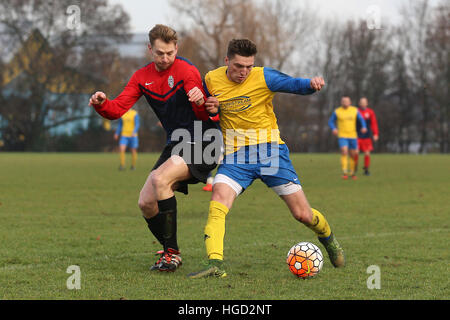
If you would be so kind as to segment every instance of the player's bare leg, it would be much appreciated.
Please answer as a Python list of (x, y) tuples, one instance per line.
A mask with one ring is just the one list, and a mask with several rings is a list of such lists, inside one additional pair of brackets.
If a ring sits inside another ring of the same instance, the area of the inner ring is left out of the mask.
[[(155, 236), (162, 246), (164, 246), (164, 238), (163, 231), (164, 219), (163, 215), (159, 215), (158, 203), (157, 198), (156, 192), (152, 182), (152, 177), (150, 173), (141, 191), (138, 204), (151, 232)], [(160, 270), (162, 266), (161, 262), (164, 258), (165, 250), (157, 251), (156, 255), (159, 255), (159, 259), (151, 266), (150, 270)], [(178, 186), (178, 182), (172, 185), (172, 189), (176, 190)]]
[(139, 205), (145, 217), (150, 229), (155, 236), (164, 247), (164, 250), (159, 252), (161, 257), (150, 270), (169, 271), (175, 271), (182, 263), (181, 257), (178, 247), (176, 235), (177, 224), (176, 219), (176, 201), (174, 191), (177, 187), (179, 181), (188, 180), (191, 176), (188, 167), (182, 158), (177, 156), (173, 156), (159, 167), (151, 172), (141, 192)]
[(285, 202), (294, 218), (300, 222), (305, 224), (309, 224), (312, 222), (313, 214), (310, 206), (303, 191), (300, 190), (296, 192), (288, 195), (281, 195), (280, 198)]
[(300, 190), (296, 192), (288, 195), (281, 195), (280, 197), (284, 200), (291, 212), (294, 218), (315, 232), (319, 240), (324, 246), (329, 256), (331, 263), (336, 267), (341, 267), (345, 266), (345, 260), (344, 251), (331, 231), (331, 229), (326, 219), (318, 210), (311, 208), (303, 191)]
[[(162, 246), (164, 246), (164, 242), (163, 231), (162, 226), (164, 222), (163, 216), (158, 214), (159, 211), (158, 208), (156, 192), (153, 186), (151, 179), (151, 173), (150, 173), (140, 193), (138, 204), (143, 216), (146, 221), (151, 232), (155, 236)], [(156, 252), (156, 255), (159, 255), (159, 259), (150, 267), (150, 270), (159, 270), (164, 254), (164, 250)]]

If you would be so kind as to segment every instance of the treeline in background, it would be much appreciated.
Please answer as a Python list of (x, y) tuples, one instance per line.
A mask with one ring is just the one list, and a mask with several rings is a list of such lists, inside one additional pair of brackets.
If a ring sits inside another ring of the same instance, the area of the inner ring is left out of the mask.
[[(210, 70), (222, 65), (228, 41), (240, 37), (252, 39), (258, 46), (257, 65), (271, 67), (293, 76), (301, 77), (324, 76), (327, 86), (320, 93), (309, 96), (277, 94), (274, 103), (282, 136), (293, 152), (337, 152), (337, 143), (326, 124), (333, 109), (339, 106), (341, 95), (349, 95), (356, 106), (360, 97), (366, 96), (378, 119), (380, 131), (376, 152), (449, 153), (450, 5), (448, 1), (406, 1), (399, 9), (397, 21), (382, 20), (383, 12), (375, 12), (364, 19), (344, 21), (336, 17), (324, 18), (313, 4), (306, 1), (270, 0), (171, 0), (170, 5), (174, 23), (167, 22), (180, 34), (179, 55), (191, 59), (203, 76)], [(96, 91), (105, 91), (110, 99), (119, 94), (134, 71), (148, 63), (149, 57), (146, 51), (147, 36), (130, 34), (130, 17), (120, 5), (113, 5), (104, 0), (81, 1), (19, 0), (1, 0), (0, 6), (0, 151), (111, 151), (117, 147), (112, 137), (117, 122), (105, 121), (88, 106), (89, 96)], [(134, 106), (141, 116), (140, 151), (159, 151), (165, 143), (165, 133), (157, 124), (158, 120), (143, 98)], [(155, 25), (149, 20), (149, 30)]]

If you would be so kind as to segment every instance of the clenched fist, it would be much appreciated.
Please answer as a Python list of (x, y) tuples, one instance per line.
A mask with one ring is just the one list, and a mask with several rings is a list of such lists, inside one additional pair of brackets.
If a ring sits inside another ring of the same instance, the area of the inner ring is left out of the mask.
[(197, 87), (192, 88), (187, 94), (188, 98), (190, 102), (194, 102), (199, 106), (203, 104), (204, 102), (204, 97), (203, 92)]
[(310, 84), (311, 88), (317, 91), (320, 91), (321, 89), (325, 84), (324, 79), (321, 77), (315, 77), (311, 79)]
[(97, 92), (91, 96), (89, 103), (90, 106), (96, 105), (100, 105), (104, 103), (106, 100), (106, 94), (102, 92)]
[(208, 113), (213, 114), (214, 114), (218, 113), (219, 109), (219, 100), (215, 97), (211, 96), (209, 97), (208, 97), (205, 103), (205, 108)]

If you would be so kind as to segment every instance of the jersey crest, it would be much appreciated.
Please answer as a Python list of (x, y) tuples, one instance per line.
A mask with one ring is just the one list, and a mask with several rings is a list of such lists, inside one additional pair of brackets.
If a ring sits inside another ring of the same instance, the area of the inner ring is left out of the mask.
[(168, 84), (170, 88), (173, 88), (174, 86), (174, 79), (172, 75), (171, 74), (168, 78)]

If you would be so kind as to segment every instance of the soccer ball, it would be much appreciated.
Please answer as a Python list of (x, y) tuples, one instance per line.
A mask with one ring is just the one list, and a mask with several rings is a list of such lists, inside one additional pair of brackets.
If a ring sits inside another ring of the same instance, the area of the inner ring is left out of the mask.
[(309, 278), (313, 277), (319, 273), (323, 265), (323, 256), (321, 250), (317, 246), (312, 243), (308, 242), (300, 242), (292, 247), (289, 251), (287, 255), (286, 261), (288, 265), (291, 272), (298, 277), (303, 278)]

